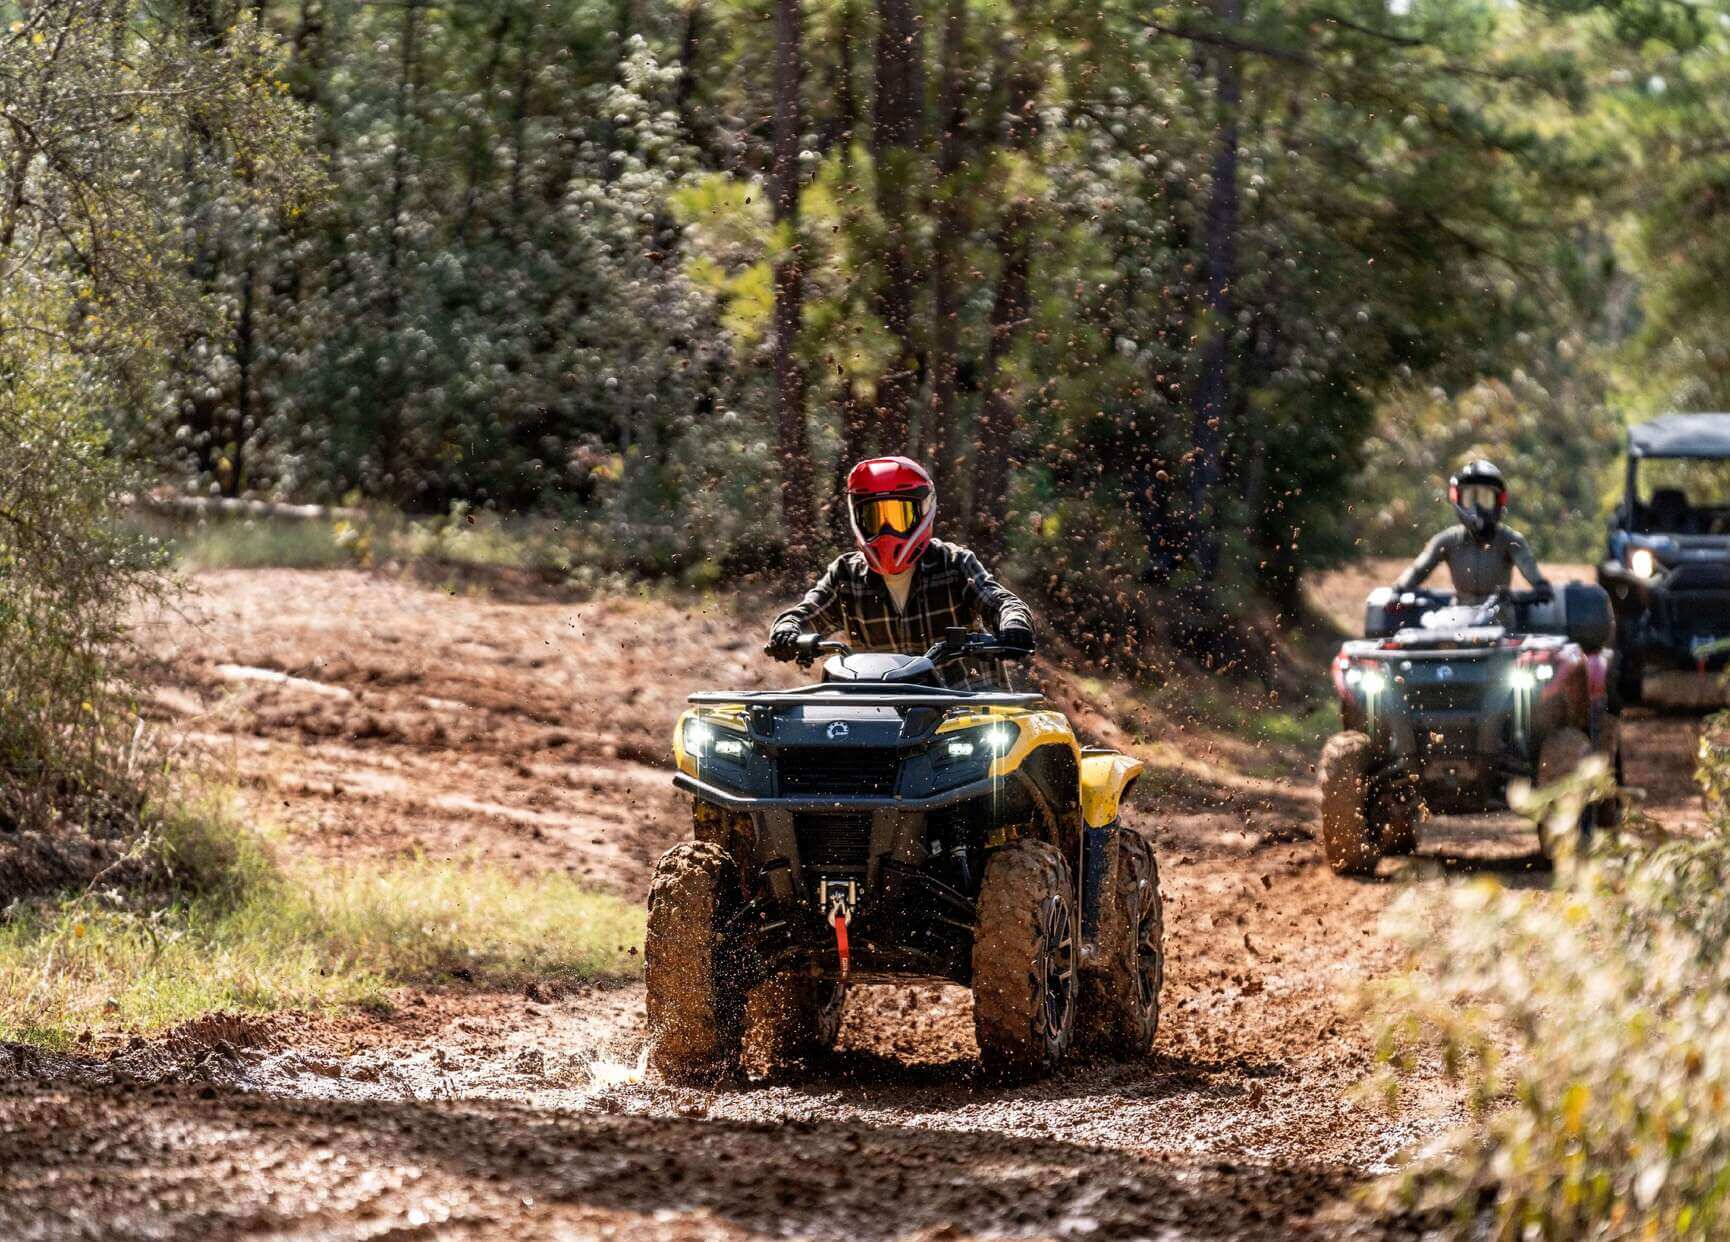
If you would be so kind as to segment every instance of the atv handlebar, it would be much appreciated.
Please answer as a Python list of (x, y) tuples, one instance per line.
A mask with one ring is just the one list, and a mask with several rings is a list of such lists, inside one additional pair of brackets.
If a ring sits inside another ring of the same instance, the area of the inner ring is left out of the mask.
[[(1549, 587), (1524, 590), (1503, 589), (1492, 593), (1479, 602), (1480, 605), (1496, 604), (1527, 605), (1548, 602), (1554, 598), (1554, 589)], [(1394, 593), (1394, 600), (1400, 603), (1423, 607), (1453, 606), (1459, 602), (1458, 593), (1440, 591), (1423, 588), (1416, 588), (1407, 591)]]
[[(1033, 651), (1002, 643), (998, 635), (982, 632), (973, 634), (961, 628), (949, 628), (942, 639), (925, 653), (926, 658), (939, 665), (956, 659), (967, 658), (1023, 659), (1031, 657)], [(845, 642), (825, 639), (816, 634), (804, 634), (799, 637), (791, 648), (781, 647), (772, 642), (763, 646), (764, 653), (780, 660), (797, 662), (800, 667), (808, 667), (824, 654), (853, 655), (853, 649)]]

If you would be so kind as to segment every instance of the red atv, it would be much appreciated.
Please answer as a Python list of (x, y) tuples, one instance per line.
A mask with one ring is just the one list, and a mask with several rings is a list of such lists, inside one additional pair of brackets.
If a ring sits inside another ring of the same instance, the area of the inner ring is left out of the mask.
[[(1331, 867), (1342, 875), (1371, 873), (1382, 856), (1411, 853), (1424, 812), (1476, 814), (1506, 809), (1508, 784), (1518, 778), (1544, 785), (1569, 775), (1592, 752), (1606, 756), (1620, 785), (1620, 751), (1607, 681), (1613, 625), (1608, 596), (1597, 586), (1573, 582), (1550, 593), (1503, 592), (1480, 604), (1458, 605), (1452, 595), (1423, 591), (1396, 594), (1385, 587), (1371, 594), (1366, 611), (1366, 639), (1346, 642), (1332, 665), (1344, 730), (1328, 741), (1319, 767), (1324, 851)], [(1613, 816), (1614, 799), (1588, 807), (1580, 821), (1581, 833)], [(1549, 856), (1556, 844), (1548, 830), (1540, 828), (1541, 845)]]

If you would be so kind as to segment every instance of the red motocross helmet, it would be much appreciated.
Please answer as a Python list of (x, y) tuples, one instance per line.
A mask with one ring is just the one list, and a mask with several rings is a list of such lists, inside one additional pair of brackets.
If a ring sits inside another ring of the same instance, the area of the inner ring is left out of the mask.
[(857, 544), (871, 569), (882, 575), (895, 575), (911, 570), (930, 542), (936, 508), (934, 483), (926, 469), (906, 457), (893, 456), (863, 460), (850, 471), (846, 485), (850, 521)]

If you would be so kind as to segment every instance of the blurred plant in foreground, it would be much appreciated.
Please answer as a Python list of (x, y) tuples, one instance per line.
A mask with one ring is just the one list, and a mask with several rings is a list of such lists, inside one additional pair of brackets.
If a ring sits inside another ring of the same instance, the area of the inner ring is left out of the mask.
[[(1515, 891), (1490, 880), (1411, 894), (1396, 907), (1393, 923), (1413, 954), (1413, 970), (1375, 988), (1373, 1004), (1389, 1097), (1425, 1051), (1439, 1051), (1446, 1073), (1464, 1083), (1477, 1124), (1421, 1157), (1377, 1191), (1385, 1204), (1441, 1210), (1461, 1236), (1508, 1238), (1721, 1238), (1730, 1226), (1730, 966), (1723, 953), (1730, 931), (1730, 813), (1717, 806), (1704, 839), (1668, 838), (1637, 814), (1581, 855), (1560, 860), (1553, 891)], [(1583, 771), (1570, 783), (1534, 794), (1525, 813), (1576, 823), (1584, 790), (1603, 775)], [(1702, 746), (1702, 779), (1719, 787), (1730, 777), (1730, 754)]]

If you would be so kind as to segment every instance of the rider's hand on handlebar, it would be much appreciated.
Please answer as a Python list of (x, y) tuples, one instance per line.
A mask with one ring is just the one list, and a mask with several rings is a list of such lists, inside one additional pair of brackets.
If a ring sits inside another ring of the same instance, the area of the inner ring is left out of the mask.
[(1035, 640), (1032, 630), (1022, 626), (1012, 626), (1001, 629), (996, 637), (996, 644), (1007, 653), (1024, 656), (1031, 655), (1035, 649)]
[(776, 626), (772, 631), (769, 641), (764, 648), (764, 652), (773, 658), (785, 662), (792, 661), (798, 657), (798, 643), (803, 634), (801, 628), (796, 624), (789, 623)]

